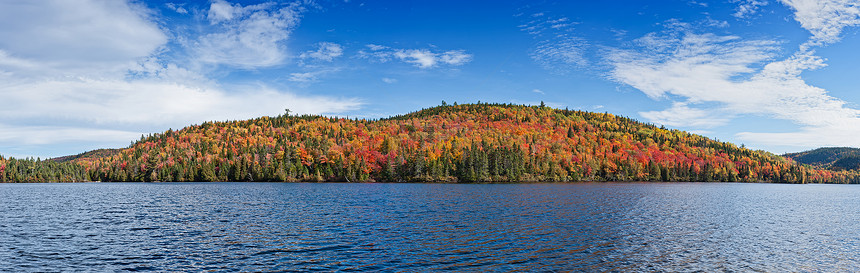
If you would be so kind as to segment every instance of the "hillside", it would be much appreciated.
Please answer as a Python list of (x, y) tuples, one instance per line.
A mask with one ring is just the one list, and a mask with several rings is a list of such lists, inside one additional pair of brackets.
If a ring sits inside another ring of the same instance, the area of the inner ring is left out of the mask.
[(860, 149), (856, 148), (842, 147), (827, 147), (796, 153), (790, 153), (783, 155), (783, 156), (794, 160), (803, 164), (807, 164), (833, 170), (860, 170)]
[(65, 156), (48, 159), (49, 161), (62, 162), (79, 161), (92, 160), (96, 160), (100, 158), (107, 157), (117, 154), (122, 150), (120, 149), (98, 149), (96, 150), (90, 151), (76, 155)]
[(30, 158), (24, 159), (6, 158), (0, 155), (0, 182), (77, 182), (92, 181), (90, 173), (82, 163), (86, 161), (96, 160), (114, 155), (119, 153), (122, 149), (100, 149), (75, 155), (53, 158), (45, 160), (35, 159)]
[(616, 115), (554, 109), (545, 107), (493, 104), (470, 104), (466, 105), (444, 105), (381, 120), (364, 120), (314, 116), (279, 116), (240, 121), (210, 122), (146, 137), (115, 154), (97, 158), (77, 159), (70, 162), (85, 167), (89, 179), (101, 181), (381, 181), (485, 182), (548, 181), (732, 181), (802, 183), (815, 182), (848, 182), (856, 180), (854, 173), (829, 171), (799, 164), (785, 158), (761, 151), (754, 151), (686, 132), (661, 128)]
[(6, 158), (0, 155), (0, 182), (80, 182), (91, 181), (90, 172), (81, 164), (74, 162), (59, 162), (47, 160), (44, 161), (30, 158), (24, 159)]

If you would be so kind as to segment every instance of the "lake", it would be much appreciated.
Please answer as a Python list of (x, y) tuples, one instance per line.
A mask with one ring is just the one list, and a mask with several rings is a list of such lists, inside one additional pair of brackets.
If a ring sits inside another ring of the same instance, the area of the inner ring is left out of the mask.
[(219, 272), (274, 271), (603, 271), (860, 271), (860, 187), (851, 185), (798, 185), (713, 183), (462, 184), (217, 183), (86, 183), (78, 184), (0, 184), (0, 271), (214, 271)]

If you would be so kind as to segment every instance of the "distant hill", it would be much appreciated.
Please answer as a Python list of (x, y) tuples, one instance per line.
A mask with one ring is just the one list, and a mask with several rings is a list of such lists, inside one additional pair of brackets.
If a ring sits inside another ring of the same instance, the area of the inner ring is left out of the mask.
[(847, 147), (827, 147), (796, 153), (790, 153), (783, 155), (796, 161), (802, 163), (829, 169), (834, 170), (860, 170), (860, 149)]
[(97, 151), (68, 158), (39, 162), (0, 159), (0, 181), (17, 181), (36, 182), (63, 176), (68, 169), (76, 180), (81, 169), (86, 170), (84, 179), (99, 181), (236, 181), (457, 182), (586, 181), (721, 181), (807, 183), (815, 182), (842, 183), (858, 181), (856, 172), (836, 172), (798, 163), (764, 151), (755, 151), (681, 131), (668, 129), (611, 114), (506, 104), (482, 104), (444, 105), (379, 120), (352, 119), (309, 115), (266, 117), (240, 121), (208, 122), (145, 137), (125, 149)]
[(860, 156), (855, 156), (846, 156), (839, 159), (833, 162), (828, 168), (828, 169), (836, 171), (847, 170), (860, 170)]
[(56, 162), (83, 161), (86, 160), (94, 160), (100, 158), (113, 156), (114, 155), (120, 153), (121, 149), (99, 149), (95, 150), (86, 152), (76, 155), (65, 156), (48, 159), (48, 160)]

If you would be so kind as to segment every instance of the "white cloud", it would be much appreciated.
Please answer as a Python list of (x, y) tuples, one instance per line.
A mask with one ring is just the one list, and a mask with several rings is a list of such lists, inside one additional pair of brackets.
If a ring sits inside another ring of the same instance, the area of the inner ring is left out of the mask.
[(399, 60), (416, 66), (423, 69), (434, 68), (441, 65), (456, 66), (460, 66), (468, 63), (472, 61), (473, 56), (465, 52), (465, 50), (450, 50), (442, 52), (435, 52), (429, 49), (397, 49), (384, 46), (369, 44), (367, 50), (359, 51), (358, 57), (372, 60), (380, 62), (387, 62), (391, 60)]
[(373, 44), (369, 44), (365, 46), (367, 47), (372, 51), (380, 51), (390, 48), (385, 46)]
[(562, 17), (562, 18), (546, 21), (550, 24), (550, 28), (559, 29), (567, 27), (568, 27), (575, 24), (571, 23), (569, 18), (565, 17)]
[(12, 70), (22, 70), (20, 69), (33, 70), (37, 69), (41, 66), (36, 62), (29, 60), (18, 58), (11, 56), (4, 50), (0, 49), (0, 68), (4, 68)]
[(390, 84), (396, 83), (399, 80), (392, 78), (383, 77), (382, 80), (384, 82)]
[(309, 82), (316, 81), (316, 76), (314, 73), (308, 72), (304, 72), (306, 73), (291, 73), (290, 76), (289, 80), (295, 82)]
[(93, 128), (82, 128), (58, 126), (9, 126), (0, 124), (0, 143), (16, 143), (20, 145), (42, 145), (56, 143), (83, 142), (100, 142), (104, 145), (116, 144), (117, 140), (121, 141), (117, 144), (127, 144), (132, 140), (137, 139), (143, 132), (138, 132)]
[(627, 36), (627, 31), (625, 30), (611, 29), (611, 32), (613, 32), (616, 40), (620, 41), (625, 37)]
[(187, 85), (206, 86), (215, 86), (216, 82), (202, 74), (177, 65), (176, 63), (166, 62), (154, 57), (149, 57), (139, 60), (135, 65), (128, 68), (127, 73), (124, 78), (131, 79), (141, 79), (158, 80), (166, 82), (180, 82)]
[(330, 62), (334, 60), (334, 59), (343, 55), (343, 49), (341, 45), (334, 43), (326, 42), (322, 42), (317, 45), (319, 46), (317, 50), (304, 52), (300, 56), (300, 58), (305, 59), (311, 59)]
[(796, 132), (762, 133), (764, 132), (743, 132), (736, 135), (739, 139), (753, 143), (760, 143), (764, 144), (782, 146), (785, 151), (793, 151), (804, 150), (816, 147), (860, 147), (860, 138), (856, 137), (860, 134), (860, 122), (855, 121), (846, 127), (808, 127)]
[[(56, 151), (59, 143), (92, 147), (116, 146), (137, 139), (141, 132), (159, 132), (169, 127), (177, 128), (210, 120), (244, 119), (283, 113), (284, 107), (301, 114), (330, 114), (353, 110), (363, 105), (359, 99), (294, 94), (289, 91), (272, 88), (263, 83), (251, 84), (235, 83), (225, 86), (197, 66), (198, 62), (248, 68), (255, 68), (279, 63), (285, 54), (281, 43), (287, 39), (290, 29), (297, 24), (299, 7), (292, 5), (283, 7), (272, 3), (243, 7), (220, 1), (212, 2), (217, 11), (207, 15), (219, 32), (199, 36), (198, 42), (179, 31), (174, 38), (188, 48), (188, 63), (181, 57), (170, 59), (165, 53), (168, 36), (149, 16), (155, 12), (121, 1), (1, 1), (0, 7), (0, 78), (0, 146), (24, 155), (36, 151)], [(92, 142), (107, 143), (103, 146)]]
[(701, 135), (705, 136), (714, 134), (713, 133), (713, 131), (705, 130), (687, 130), (686, 132), (693, 134)]
[(174, 11), (181, 14), (186, 14), (189, 12), (182, 6), (185, 4), (180, 4), (178, 5), (174, 3), (169, 3), (165, 4), (165, 6)]
[(860, 3), (854, 0), (781, 0), (779, 1), (795, 10), (795, 20), (799, 22), (803, 28), (811, 32), (813, 36), (809, 41), (801, 50), (804, 50), (811, 46), (819, 46), (838, 41), (844, 28), (860, 25)]
[(0, 88), (0, 115), (12, 120), (34, 120), (39, 119), (78, 123), (149, 126), (154, 125), (167, 125), (177, 127), (208, 120), (240, 119), (281, 113), (285, 106), (299, 113), (316, 114), (338, 112), (354, 109), (361, 104), (355, 99), (338, 99), (323, 97), (300, 97), (290, 93), (276, 90), (262, 86), (234, 86), (235, 92), (227, 92), (216, 86), (188, 85), (180, 83), (157, 80), (111, 80), (82, 78), (70, 80), (56, 80), (37, 82), (3, 84)]
[(722, 28), (727, 28), (731, 25), (726, 21), (718, 20), (713, 19), (709, 17), (701, 22), (701, 24), (709, 27)]
[(454, 66), (459, 66), (467, 63), (472, 60), (472, 55), (467, 53), (463, 50), (450, 50), (452, 51), (447, 51), (438, 55), (437, 55), (440, 62), (446, 64)]
[(84, 70), (114, 69), (131, 64), (135, 58), (147, 56), (167, 43), (167, 37), (156, 24), (147, 20), (142, 8), (119, 1), (14, 1), (0, 1), (0, 49), (5, 52), (1, 58), (27, 60), (38, 65), (40, 71), (51, 70), (55, 72), (76, 72)]
[(519, 26), (520, 30), (527, 33), (537, 40), (537, 42), (529, 54), (532, 60), (543, 68), (554, 73), (563, 74), (578, 69), (587, 67), (589, 63), (586, 53), (590, 46), (588, 42), (584, 39), (575, 35), (573, 27), (578, 22), (572, 22), (568, 17), (563, 17), (555, 19), (551, 16), (546, 16), (528, 21)]
[[(573, 26), (579, 24), (578, 22), (572, 22), (568, 17), (561, 17), (559, 18), (550, 16), (546, 16), (546, 18), (526, 18), (528, 21), (518, 26), (520, 30), (536, 36), (547, 35), (547, 37), (556, 37), (567, 36), (565, 35), (561, 35), (571, 30)], [(543, 13), (538, 17), (543, 17), (544, 13)]]
[(368, 59), (374, 61), (382, 63), (388, 62), (392, 59), (393, 53), (397, 50), (393, 50), (389, 47), (380, 45), (371, 44), (366, 45), (367, 50), (360, 50), (357, 55), (358, 58)]
[(712, 128), (726, 124), (730, 120), (716, 113), (707, 111), (700, 109), (689, 108), (686, 104), (677, 102), (676, 101), (671, 108), (661, 111), (640, 112), (639, 114), (650, 121), (659, 124), (671, 126), (682, 127)]
[[(684, 102), (676, 102), (672, 108), (662, 111), (639, 113), (644, 117), (655, 122), (678, 126), (702, 127), (707, 128), (724, 124), (731, 116), (739, 114), (752, 114), (791, 121), (803, 127), (804, 133), (789, 133), (783, 139), (786, 143), (803, 139), (797, 136), (815, 132), (820, 135), (829, 135), (815, 142), (808, 142), (807, 146), (826, 141), (830, 145), (850, 145), (858, 143), (854, 138), (846, 138), (860, 128), (860, 111), (846, 107), (845, 102), (827, 94), (826, 90), (808, 85), (800, 76), (802, 72), (823, 67), (825, 62), (810, 51), (801, 51), (783, 60), (773, 61), (776, 42), (763, 40), (744, 41), (735, 36), (700, 35), (687, 33), (679, 37), (649, 35), (637, 41), (639, 50), (615, 50), (610, 52), (608, 58), (614, 68), (611, 72), (611, 78), (638, 89), (653, 99), (680, 99)], [(773, 134), (743, 133), (738, 135), (742, 139), (774, 144), (781, 141)], [(716, 103), (717, 108), (693, 108), (701, 103)], [(722, 116), (714, 113), (726, 113), (730, 116)]]
[(700, 35), (688, 33), (680, 37), (664, 37), (652, 33), (635, 41), (641, 50), (614, 50), (609, 52), (607, 57), (613, 67), (610, 76), (617, 81), (628, 84), (640, 90), (650, 97), (657, 98), (670, 94), (692, 98), (695, 101), (736, 100), (747, 95), (744, 91), (732, 89), (736, 87), (731, 78), (753, 72), (752, 66), (772, 58), (776, 42), (763, 40), (749, 41), (742, 41), (737, 36), (718, 36), (711, 34)]
[(402, 50), (394, 52), (394, 56), (406, 62), (415, 64), (420, 68), (429, 68), (435, 66), (437, 62), (437, 59), (434, 53), (433, 53), (428, 50)]
[[(188, 85), (157, 80), (137, 80), (133, 81), (115, 80), (75, 79), (71, 80), (5, 84), (0, 87), (0, 116), (4, 117), (4, 124), (0, 124), (0, 147), (19, 147), (27, 145), (54, 145), (62, 143), (81, 145), (88, 143), (87, 147), (121, 147), (138, 138), (142, 132), (159, 132), (168, 128), (179, 128), (211, 120), (234, 120), (281, 114), (286, 107), (297, 113), (318, 114), (343, 112), (359, 108), (363, 103), (355, 99), (318, 96), (302, 96), (261, 86), (232, 86), (230, 93), (216, 86), (209, 87)], [(49, 156), (58, 156), (55, 148), (44, 152)]]
[(708, 4), (703, 2), (691, 1), (690, 0), (689, 4), (694, 5), (696, 5), (707, 8), (708, 6)]
[(322, 76), (330, 74), (335, 73), (342, 69), (338, 67), (329, 67), (331, 68), (326, 68), (313, 71), (303, 72), (290, 73), (289, 81), (301, 83), (308, 83), (315, 82)]
[(752, 0), (732, 0), (733, 3), (738, 3), (738, 7), (735, 10), (736, 12), (732, 14), (735, 17), (743, 19), (743, 18), (747, 18), (755, 14), (759, 11), (762, 6), (768, 5), (768, 1)]
[(574, 37), (557, 40), (548, 40), (540, 42), (532, 52), (530, 56), (533, 60), (545, 69), (560, 73), (566, 72), (573, 69), (586, 67), (589, 63), (585, 55), (585, 48), (589, 45), (586, 41), (582, 39)]
[(222, 21), (231, 20), (235, 17), (241, 15), (243, 12), (243, 8), (238, 4), (232, 4), (223, 0), (215, 0), (211, 3), (207, 18), (214, 24)]
[(541, 95), (545, 94), (545, 92), (539, 89), (533, 89), (532, 92), (540, 94), (543, 94)]
[(207, 17), (218, 31), (201, 36), (197, 41), (187, 45), (198, 55), (195, 59), (201, 62), (211, 64), (218, 64), (250, 69), (262, 67), (268, 67), (282, 64), (286, 57), (284, 41), (288, 39), (291, 32), (298, 23), (302, 7), (297, 4), (280, 7), (273, 3), (267, 3), (243, 7), (238, 4), (231, 4), (221, 0), (212, 2)]

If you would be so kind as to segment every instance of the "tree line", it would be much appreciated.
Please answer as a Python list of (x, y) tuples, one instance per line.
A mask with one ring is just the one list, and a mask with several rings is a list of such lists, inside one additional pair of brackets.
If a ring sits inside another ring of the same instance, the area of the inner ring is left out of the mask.
[[(856, 172), (826, 170), (809, 166), (763, 151), (757, 151), (677, 130), (672, 130), (610, 114), (535, 106), (480, 103), (476, 104), (444, 105), (378, 120), (288, 114), (240, 121), (211, 122), (143, 137), (126, 149), (96, 157), (81, 157), (68, 162), (14, 161), (14, 178), (1, 169), (4, 181), (30, 182), (52, 179), (67, 181), (238, 181), (461, 182), (582, 181), (717, 181), (797, 183), (851, 183), (859, 181)], [(34, 166), (30, 172), (20, 169), (27, 164)], [(27, 173), (45, 173), (34, 176)]]

